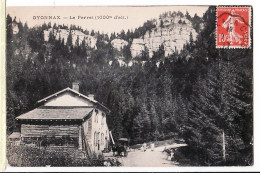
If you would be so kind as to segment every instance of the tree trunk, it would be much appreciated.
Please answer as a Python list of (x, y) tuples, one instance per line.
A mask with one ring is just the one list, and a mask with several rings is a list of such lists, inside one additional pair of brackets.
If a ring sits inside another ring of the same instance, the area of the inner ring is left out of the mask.
[(226, 155), (225, 142), (225, 134), (223, 129), (222, 140), (223, 138), (223, 160), (225, 163), (226, 159)]

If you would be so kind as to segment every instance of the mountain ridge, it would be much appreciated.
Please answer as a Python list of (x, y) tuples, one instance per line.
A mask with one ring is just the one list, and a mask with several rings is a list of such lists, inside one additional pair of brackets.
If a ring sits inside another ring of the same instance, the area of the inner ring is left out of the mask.
[[(180, 53), (183, 49), (184, 45), (189, 43), (191, 39), (192, 40), (196, 40), (198, 33), (194, 27), (193, 20), (187, 12), (185, 16), (180, 12), (168, 12), (161, 14), (159, 18), (150, 20), (144, 22), (143, 26), (136, 29), (132, 34), (123, 30), (120, 34), (111, 34), (110, 39), (101, 39), (101, 41), (106, 44), (110, 44), (115, 50), (119, 51), (118, 59), (126, 59), (122, 52), (126, 49), (129, 49), (125, 51), (127, 51), (132, 60), (139, 58), (145, 54), (149, 55), (146, 57), (152, 58), (156, 51), (162, 46), (164, 47), (164, 56), (166, 57), (171, 55), (175, 53)], [(90, 35), (89, 32), (83, 32), (81, 28), (73, 26), (75, 27), (67, 28), (63, 29), (59, 27), (55, 29), (54, 27), (49, 27), (44, 30), (44, 41), (46, 42), (50, 41), (51, 33), (56, 40), (63, 40), (63, 44), (67, 44), (67, 40), (70, 39), (72, 46), (80, 45), (83, 44), (93, 49), (97, 49), (97, 43), (99, 38), (101, 34), (97, 33), (93, 34), (93, 30)], [(199, 31), (201, 28), (202, 21), (197, 19), (200, 18), (195, 15), (195, 19), (199, 21)]]

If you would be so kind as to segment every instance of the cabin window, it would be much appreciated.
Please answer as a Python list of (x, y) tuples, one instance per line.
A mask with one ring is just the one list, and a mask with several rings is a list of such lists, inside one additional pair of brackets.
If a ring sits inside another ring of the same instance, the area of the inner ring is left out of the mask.
[(95, 113), (94, 122), (96, 122), (97, 124), (98, 120), (98, 114), (96, 109), (95, 108)]
[(27, 137), (23, 138), (23, 142), (26, 144), (32, 145), (36, 145), (40, 147), (55, 146), (73, 146), (78, 147), (78, 138), (74, 137), (70, 137), (69, 135), (61, 136), (63, 137), (52, 136), (48, 136), (48, 138), (45, 134), (45, 136), (37, 137)]
[(31, 144), (32, 142), (31, 138), (29, 137), (24, 137), (23, 140), (24, 143), (27, 144)]
[(101, 137), (101, 145), (104, 145), (104, 134), (102, 132)]
[(100, 133), (96, 132), (94, 134), (94, 145), (97, 146), (98, 146), (99, 142), (99, 134)]
[(103, 127), (104, 123), (104, 119), (105, 119), (103, 115), (102, 117), (101, 124)]
[(96, 146), (97, 145), (96, 140), (96, 132), (94, 132), (94, 146)]
[(98, 120), (98, 115), (96, 113), (95, 118), (95, 122), (97, 123), (98, 122), (97, 118)]
[(99, 133), (97, 133), (97, 135), (96, 140), (97, 138), (96, 142), (96, 146), (98, 146), (100, 138), (99, 140)]
[(95, 122), (98, 123), (98, 110), (95, 110)]
[(101, 135), (101, 139), (100, 140), (102, 146), (103, 141), (102, 137), (103, 135), (102, 133)]

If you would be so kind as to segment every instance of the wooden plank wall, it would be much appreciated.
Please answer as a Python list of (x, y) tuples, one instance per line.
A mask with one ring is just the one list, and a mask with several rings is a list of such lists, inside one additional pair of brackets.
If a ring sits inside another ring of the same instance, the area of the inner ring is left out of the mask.
[(22, 124), (21, 127), (21, 137), (40, 137), (46, 135), (49, 137), (53, 136), (60, 137), (68, 135), (71, 137), (77, 137), (78, 139), (79, 133), (79, 129), (78, 125), (36, 125)]

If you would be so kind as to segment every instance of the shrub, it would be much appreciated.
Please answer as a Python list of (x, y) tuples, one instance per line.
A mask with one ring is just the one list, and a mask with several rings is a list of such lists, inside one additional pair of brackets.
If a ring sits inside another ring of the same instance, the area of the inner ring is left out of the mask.
[(42, 149), (30, 147), (24, 145), (18, 146), (12, 146), (8, 145), (7, 148), (7, 157), (9, 165), (13, 166), (24, 167), (40, 167), (48, 165), (56, 167), (71, 166), (101, 166), (101, 162), (102, 158), (96, 163), (97, 162), (91, 162), (87, 159), (83, 158), (76, 158), (75, 155), (75, 150), (70, 150), (72, 151), (61, 149), (51, 150), (47, 150), (44, 148), (40, 148)]

